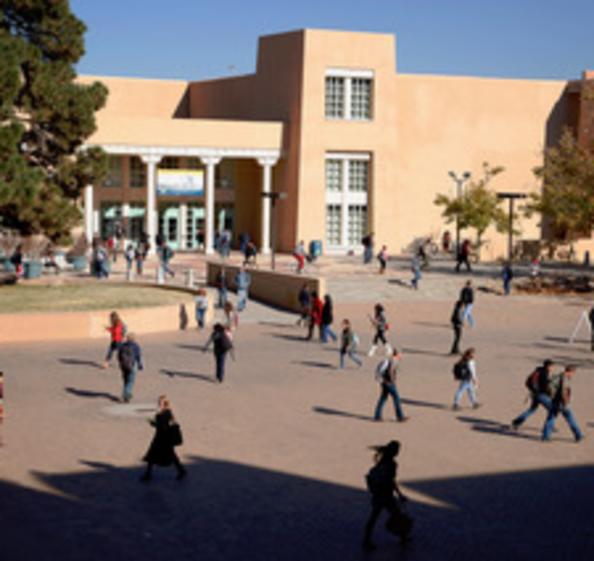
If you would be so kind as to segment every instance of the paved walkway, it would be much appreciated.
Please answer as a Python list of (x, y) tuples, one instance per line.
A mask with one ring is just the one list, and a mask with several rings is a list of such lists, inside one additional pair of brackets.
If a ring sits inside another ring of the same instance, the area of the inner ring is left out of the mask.
[[(147, 369), (139, 375), (132, 405), (119, 404), (120, 382), (117, 370), (98, 370), (107, 342), (0, 347), (0, 364), (6, 376), (4, 446), (0, 450), (1, 559), (9, 561), (202, 560), (378, 560), (527, 561), (549, 559), (589, 561), (594, 557), (594, 466), (594, 360), (584, 341), (571, 346), (565, 342), (584, 304), (576, 300), (503, 297), (479, 293), (476, 308), (477, 327), (464, 333), (464, 344), (477, 347), (482, 409), (452, 412), (450, 406), (455, 387), (448, 355), (450, 300), (394, 300), (387, 305), (394, 341), (405, 352), (399, 384), (409, 422), (396, 425), (389, 403), (384, 412), (384, 424), (370, 421), (378, 389), (373, 377), (375, 362), (364, 357), (364, 368), (338, 371), (336, 346), (303, 342), (291, 316), (273, 315), (241, 326), (236, 335), (237, 362), (230, 362), (225, 385), (212, 383), (213, 357), (198, 350), (205, 336), (193, 331), (142, 338)], [(369, 506), (363, 478), (371, 462), (370, 446), (393, 438), (403, 441), (400, 478), (411, 499), (409, 510), (416, 521), (414, 541), (404, 550), (377, 524), (377, 552), (366, 555), (358, 547)], [(512, 417), (525, 407), (523, 381), (533, 366), (546, 357), (580, 364), (574, 387), (574, 410), (587, 438), (576, 445), (562, 420), (551, 444), (538, 441), (544, 413), (538, 411), (517, 435), (505, 427)], [(141, 461), (153, 431), (146, 422), (160, 393), (169, 394), (186, 440), (180, 451), (189, 469), (189, 478), (178, 484), (171, 469), (161, 469), (149, 485), (140, 484)], [(351, 317), (366, 349), (371, 335), (366, 317), (371, 303), (356, 303), (360, 289), (377, 298), (370, 275), (358, 289), (340, 276), (334, 281), (352, 295), (337, 304), (336, 318)], [(386, 289), (412, 294), (407, 288), (388, 285)]]

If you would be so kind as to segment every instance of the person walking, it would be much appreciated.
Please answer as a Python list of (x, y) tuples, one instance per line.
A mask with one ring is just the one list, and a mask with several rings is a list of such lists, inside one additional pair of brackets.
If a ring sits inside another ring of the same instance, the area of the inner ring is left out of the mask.
[(249, 264), (256, 266), (257, 264), (256, 260), (257, 258), (257, 248), (254, 242), (248, 241), (246, 244), (245, 249), (243, 253), (244, 257), (243, 265), (244, 267)]
[(308, 341), (312, 339), (315, 326), (318, 326), (320, 339), (322, 339), (322, 320), (323, 302), (319, 297), (317, 291), (311, 291), (311, 300), (309, 313), (308, 334), (306, 338)]
[(297, 299), (301, 310), (299, 319), (297, 320), (296, 325), (299, 326), (306, 325), (308, 318), (309, 314), (310, 302), (311, 298), (307, 282), (303, 284), (298, 294)]
[(506, 262), (503, 267), (502, 271), (503, 291), (504, 295), (507, 296), (510, 294), (511, 288), (511, 283), (513, 279), (513, 271), (510, 263)]
[(570, 383), (576, 371), (576, 367), (572, 365), (567, 365), (564, 371), (551, 377), (550, 387), (550, 391), (552, 398), (552, 406), (549, 411), (543, 428), (542, 441), (549, 441), (553, 432), (556, 417), (560, 414), (564, 417), (570, 428), (577, 443), (583, 439), (583, 435), (569, 406), (571, 395), (571, 390)]
[(123, 381), (122, 401), (127, 404), (132, 398), (132, 393), (137, 373), (139, 370), (143, 370), (142, 353), (140, 348), (133, 333), (129, 333), (126, 337), (125, 341), (121, 344), (118, 350), (118, 359)]
[(227, 300), (224, 305), (223, 309), (225, 316), (225, 329), (230, 332), (238, 328), (239, 317), (237, 312), (234, 307), (233, 303), (229, 300)]
[(463, 303), (464, 307), (463, 312), (463, 322), (467, 320), (469, 327), (474, 327), (475, 323), (472, 313), (474, 302), (474, 290), (472, 286), (472, 281), (468, 280), (465, 285), (462, 289), (460, 293), (459, 300)]
[(408, 515), (404, 514), (401, 507), (408, 499), (401, 491), (397, 482), (397, 464), (396, 459), (401, 447), (399, 442), (392, 440), (387, 445), (372, 447), (375, 451), (374, 464), (366, 476), (366, 483), (371, 496), (371, 504), (372, 510), (365, 526), (364, 537), (362, 545), (363, 549), (370, 551), (376, 549), (372, 536), (375, 525), (382, 511), (386, 510), (390, 516), (386, 528), (393, 533), (400, 536), (402, 543), (409, 539), (412, 528), (412, 521)]
[(418, 290), (418, 285), (421, 278), (421, 266), (419, 257), (417, 255), (413, 255), (411, 262), (411, 270), (413, 274), (413, 277), (411, 281), (411, 285), (413, 289)]
[(205, 353), (211, 344), (213, 345), (213, 351), (215, 359), (215, 367), (216, 365), (215, 377), (219, 383), (223, 383), (225, 372), (225, 364), (227, 352), (228, 354), (229, 352), (234, 360), (234, 356), (233, 345), (229, 334), (221, 323), (215, 323), (211, 334), (203, 349)]
[(590, 309), (588, 316), (589, 322), (590, 332), (591, 350), (594, 351), (594, 307), (593, 305)]
[(126, 248), (124, 255), (126, 262), (126, 272), (128, 280), (132, 280), (133, 272), (133, 266), (135, 258), (136, 252), (131, 242)]
[(175, 451), (175, 446), (181, 444), (181, 432), (178, 424), (171, 410), (171, 404), (167, 396), (161, 395), (158, 400), (158, 410), (154, 418), (149, 421), (151, 425), (155, 428), (155, 433), (148, 450), (143, 459), (147, 464), (145, 472), (140, 481), (147, 482), (152, 479), (152, 472), (155, 465), (163, 467), (174, 465), (177, 471), (176, 479), (181, 480), (188, 474), (181, 462)]
[(203, 288), (199, 288), (194, 298), (195, 304), (195, 316), (198, 329), (203, 329), (205, 326), (205, 319), (206, 313), (208, 309), (208, 298), (206, 290)]
[(110, 364), (111, 359), (114, 352), (118, 352), (120, 347), (123, 342), (126, 335), (126, 326), (116, 311), (111, 311), (109, 318), (109, 324), (105, 329), (110, 333), (110, 343), (108, 349), (102, 368), (107, 369)]
[(293, 250), (293, 257), (296, 259), (297, 263), (296, 269), (296, 273), (300, 274), (304, 271), (306, 255), (304, 242), (302, 239)]
[(333, 321), (333, 305), (332, 300), (330, 295), (326, 294), (324, 297), (324, 303), (322, 308), (321, 323), (321, 339), (322, 343), (328, 343), (328, 336), (335, 342), (337, 341), (337, 337), (335, 333), (331, 328)]
[(138, 243), (135, 250), (136, 273), (139, 277), (143, 275), (144, 260), (148, 251), (145, 247), (146, 242), (142, 239)]
[(455, 304), (450, 320), (454, 333), (454, 339), (450, 353), (452, 355), (460, 354), (459, 346), (462, 334), (463, 328), (463, 315), (464, 305), (460, 299)]
[(459, 382), (459, 387), (454, 398), (453, 409), (457, 410), (461, 409), (459, 403), (462, 396), (466, 391), (473, 408), (477, 409), (480, 405), (477, 400), (476, 395), (476, 391), (478, 388), (478, 379), (476, 374), (475, 353), (475, 348), (469, 348), (463, 354), (460, 360), (455, 363), (453, 370), (455, 380)]
[(241, 312), (245, 309), (247, 302), (250, 284), (251, 284), (251, 275), (245, 271), (244, 267), (242, 266), (237, 273), (234, 280), (236, 285), (238, 301), (237, 306), (237, 311)]
[(549, 413), (553, 405), (550, 394), (550, 386), (552, 371), (554, 364), (552, 360), (547, 359), (526, 378), (525, 385), (528, 390), (531, 402), (530, 407), (514, 419), (511, 424), (511, 429), (518, 430), (523, 423), (537, 410), (539, 405), (543, 406)]
[(397, 349), (393, 349), (391, 356), (384, 359), (379, 363), (376, 369), (376, 378), (380, 383), (380, 395), (375, 409), (374, 420), (378, 422), (382, 420), (382, 411), (388, 396), (392, 397), (397, 422), (403, 422), (409, 419), (404, 414), (401, 405), (401, 400), (396, 384), (399, 365), (401, 356)]
[(456, 272), (459, 272), (462, 264), (465, 264), (467, 272), (472, 272), (471, 266), (469, 261), (471, 250), (471, 245), (469, 240), (465, 239), (461, 246), (458, 250), (457, 257), (457, 263), (455, 269)]
[(217, 289), (218, 299), (218, 304), (217, 304), (219, 308), (224, 308), (225, 304), (227, 301), (227, 281), (224, 267), (223, 266), (217, 275), (215, 280), (215, 284)]
[(168, 273), (172, 279), (175, 275), (175, 272), (170, 268), (169, 264), (174, 255), (173, 251), (164, 240), (159, 247), (159, 254), (160, 266), (163, 273), (163, 278)]
[(371, 232), (362, 238), (362, 244), (364, 248), (363, 255), (363, 263), (366, 265), (372, 262), (373, 256), (373, 245), (374, 247), (373, 239), (375, 233)]
[(386, 269), (387, 263), (388, 258), (387, 247), (386, 245), (383, 245), (381, 250), (380, 251), (377, 256), (380, 266), (379, 270), (379, 274), (384, 274)]
[(15, 249), (10, 258), (10, 264), (14, 267), (16, 275), (20, 278), (23, 274), (23, 258), (22, 245), (18, 244)]
[(358, 344), (358, 338), (353, 330), (350, 322), (348, 319), (344, 319), (342, 323), (343, 328), (341, 334), (340, 357), (340, 369), (344, 369), (345, 366), (344, 361), (346, 354), (358, 367), (362, 367), (362, 362), (356, 355)]
[(392, 347), (388, 342), (386, 338), (386, 332), (390, 329), (386, 319), (384, 307), (379, 303), (377, 303), (374, 308), (374, 317), (368, 316), (375, 330), (375, 334), (373, 338), (372, 345), (368, 353), (369, 358), (375, 355), (379, 341), (385, 346), (386, 355), (392, 354)]

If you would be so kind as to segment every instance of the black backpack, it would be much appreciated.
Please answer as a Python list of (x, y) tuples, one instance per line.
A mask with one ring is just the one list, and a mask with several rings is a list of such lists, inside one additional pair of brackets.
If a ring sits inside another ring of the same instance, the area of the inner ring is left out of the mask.
[(454, 379), (460, 381), (469, 380), (471, 376), (470, 370), (466, 361), (461, 360), (456, 362), (453, 367), (453, 371)]
[(121, 369), (127, 372), (132, 371), (135, 365), (135, 355), (133, 347), (130, 343), (125, 343), (120, 346), (118, 353), (118, 359)]

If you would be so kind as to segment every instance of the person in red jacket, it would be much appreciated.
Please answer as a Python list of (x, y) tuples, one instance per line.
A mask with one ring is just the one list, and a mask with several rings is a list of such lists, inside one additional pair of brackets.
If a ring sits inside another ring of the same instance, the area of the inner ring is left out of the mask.
[(311, 340), (314, 332), (314, 328), (317, 324), (319, 331), (320, 335), (320, 339), (322, 339), (322, 319), (323, 303), (318, 294), (317, 291), (312, 291), (311, 296), (311, 301), (309, 315), (308, 335), (305, 340)]
[(117, 312), (113, 311), (110, 315), (110, 325), (105, 328), (110, 334), (110, 344), (103, 365), (103, 369), (106, 369), (110, 364), (111, 358), (114, 352), (117, 352), (124, 341), (126, 334), (126, 326), (119, 316)]

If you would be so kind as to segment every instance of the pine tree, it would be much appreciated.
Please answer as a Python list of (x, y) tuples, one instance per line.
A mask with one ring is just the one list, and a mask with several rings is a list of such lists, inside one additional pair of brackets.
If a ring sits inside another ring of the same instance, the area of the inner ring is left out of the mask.
[(71, 13), (68, 0), (0, 0), (0, 227), (17, 231), (23, 236), (43, 234), (53, 241), (68, 240), (70, 229), (80, 221), (81, 213), (78, 203), (83, 187), (102, 178), (106, 172), (106, 156), (100, 148), (81, 149), (82, 144), (95, 130), (94, 113), (104, 105), (108, 91), (99, 81), (89, 85), (77, 84), (74, 66), (83, 54), (85, 25)]

